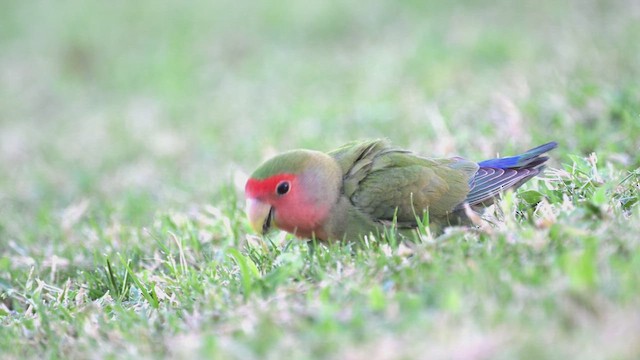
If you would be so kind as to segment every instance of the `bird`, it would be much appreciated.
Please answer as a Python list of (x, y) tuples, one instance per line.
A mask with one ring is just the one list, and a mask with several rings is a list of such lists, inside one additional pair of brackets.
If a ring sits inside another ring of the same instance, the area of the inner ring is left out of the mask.
[(427, 212), (430, 225), (442, 229), (451, 225), (470, 224), (467, 207), (479, 211), (490, 205), (506, 190), (515, 189), (542, 172), (548, 159), (544, 154), (557, 147), (557, 142), (549, 142), (531, 149), (519, 155), (492, 159), (476, 162), (459, 157), (431, 158), (392, 145), (386, 138), (350, 142), (328, 153), (304, 149), (291, 150), (272, 157), (257, 168), (248, 179), (245, 186), (246, 212), (251, 227), (256, 233), (265, 234), (275, 227), (303, 239), (314, 239), (325, 242), (354, 241), (370, 235), (379, 236), (391, 226), (406, 233), (417, 229)]

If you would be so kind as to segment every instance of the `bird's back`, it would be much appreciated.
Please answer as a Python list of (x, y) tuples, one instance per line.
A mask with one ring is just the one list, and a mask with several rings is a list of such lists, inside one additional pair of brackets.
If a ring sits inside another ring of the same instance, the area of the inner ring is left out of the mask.
[(436, 218), (444, 217), (459, 204), (463, 202), (470, 190), (469, 185), (470, 181), (478, 169), (478, 165), (473, 162), (459, 158), (433, 159), (419, 156), (409, 151), (391, 147), (384, 139), (348, 144), (330, 154), (338, 161), (343, 169), (344, 180), (343, 193), (354, 207), (373, 221), (380, 223), (387, 223), (395, 220), (400, 227), (413, 227), (417, 225), (416, 216), (421, 218), (424, 211), (428, 210), (431, 217)]

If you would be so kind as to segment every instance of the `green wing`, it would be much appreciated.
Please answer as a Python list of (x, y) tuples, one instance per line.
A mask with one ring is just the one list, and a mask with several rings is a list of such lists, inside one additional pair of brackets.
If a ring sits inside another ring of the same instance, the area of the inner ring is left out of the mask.
[(441, 159), (431, 159), (419, 156), (408, 151), (394, 148), (382, 139), (348, 144), (330, 153), (342, 167), (344, 180), (343, 192), (357, 209), (367, 214), (375, 221), (384, 222), (393, 220), (395, 215), (398, 222), (415, 226), (415, 214), (421, 216), (422, 212), (428, 209), (430, 216), (437, 217), (445, 216), (453, 210), (455, 206), (463, 202), (469, 191), (469, 180), (479, 168), (476, 163), (459, 158)]

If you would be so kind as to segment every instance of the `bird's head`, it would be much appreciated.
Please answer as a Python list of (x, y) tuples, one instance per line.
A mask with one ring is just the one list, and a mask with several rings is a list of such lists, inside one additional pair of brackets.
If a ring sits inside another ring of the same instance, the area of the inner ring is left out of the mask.
[(254, 171), (245, 186), (246, 210), (251, 226), (256, 232), (264, 234), (273, 226), (301, 237), (311, 237), (324, 222), (329, 214), (332, 207), (338, 199), (342, 180), (341, 170), (336, 161), (329, 156), (321, 152), (305, 150), (295, 150), (275, 156), (267, 161)]

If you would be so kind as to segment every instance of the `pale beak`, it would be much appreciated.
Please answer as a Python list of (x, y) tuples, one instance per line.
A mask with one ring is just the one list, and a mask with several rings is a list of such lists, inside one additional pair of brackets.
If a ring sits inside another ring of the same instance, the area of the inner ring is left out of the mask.
[(254, 198), (248, 198), (246, 201), (246, 212), (251, 226), (254, 231), (258, 233), (263, 234), (267, 232), (271, 226), (273, 214), (272, 207), (268, 204)]

